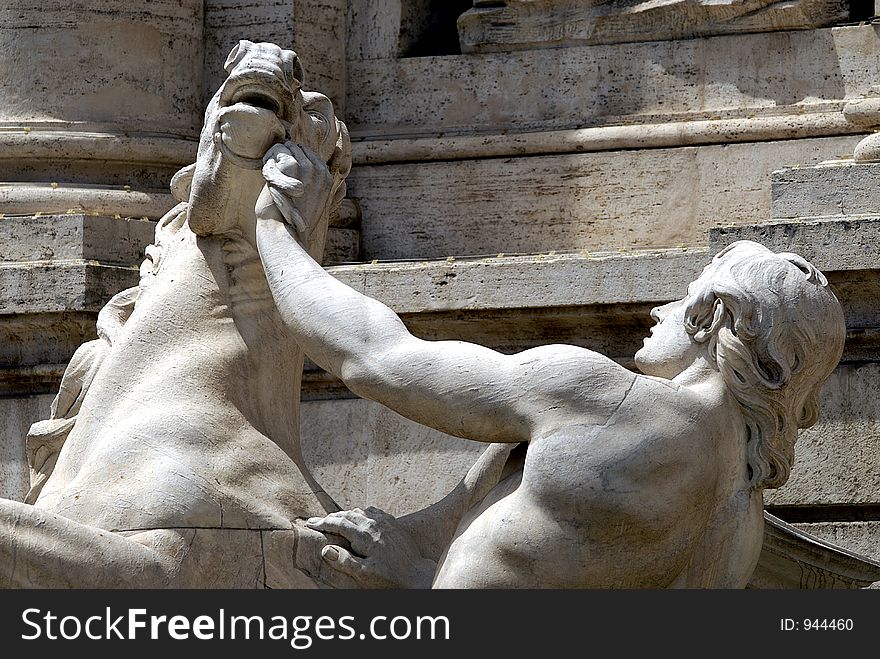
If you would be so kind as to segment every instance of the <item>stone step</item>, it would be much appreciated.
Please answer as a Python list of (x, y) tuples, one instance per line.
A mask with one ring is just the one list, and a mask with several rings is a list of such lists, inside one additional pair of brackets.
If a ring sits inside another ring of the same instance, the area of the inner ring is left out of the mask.
[(771, 172), (771, 215), (773, 219), (785, 220), (819, 218), (855, 218), (880, 215), (880, 163), (856, 163), (850, 159), (810, 166), (798, 166)]
[(421, 259), (484, 254), (690, 246), (707, 246), (709, 229), (718, 226), (755, 224), (771, 218), (771, 172), (797, 164), (814, 164), (851, 153), (860, 137), (845, 136), (745, 143), (460, 160), (361, 165), (353, 170), (348, 183), (349, 195), (357, 200), (362, 212), (363, 247), (365, 260)]

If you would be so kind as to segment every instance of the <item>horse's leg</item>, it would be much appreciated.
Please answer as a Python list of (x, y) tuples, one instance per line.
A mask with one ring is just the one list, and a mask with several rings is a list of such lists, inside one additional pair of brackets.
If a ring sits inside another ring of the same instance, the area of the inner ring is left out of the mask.
[(172, 584), (189, 547), (187, 532), (161, 530), (142, 533), (127, 537), (85, 525), (35, 507), (10, 500), (0, 499), (0, 587), (75, 588), (138, 588), (167, 586)]

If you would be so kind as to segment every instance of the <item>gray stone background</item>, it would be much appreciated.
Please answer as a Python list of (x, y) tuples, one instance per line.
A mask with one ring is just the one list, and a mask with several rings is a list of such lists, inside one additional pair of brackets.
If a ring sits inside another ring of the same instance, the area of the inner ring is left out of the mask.
[[(65, 366), (77, 345), (93, 337), (96, 313), (112, 294), (137, 282), (137, 266), (157, 218), (173, 205), (167, 186), (173, 172), (193, 160), (204, 103), (223, 76), (222, 61), (238, 39), (269, 40), (298, 50), (307, 71), (307, 86), (330, 95), (351, 132), (355, 158), (346, 213), (332, 230), (325, 262), (336, 277), (392, 306), (419, 337), (465, 339), (510, 352), (549, 342), (573, 343), (602, 351), (628, 366), (648, 328), (650, 307), (678, 297), (715, 251), (741, 237), (802, 254), (826, 272), (846, 310), (849, 331), (843, 361), (824, 389), (822, 421), (801, 436), (790, 483), (765, 495), (769, 510), (813, 534), (880, 560), (880, 417), (878, 233), (880, 165), (852, 163), (853, 148), (872, 128), (847, 119), (845, 104), (880, 94), (880, 36), (870, 21), (838, 21), (835, 26), (589, 46), (552, 44), (507, 52), (460, 53), (454, 19), (472, 3), (422, 0), (264, 0), (160, 0), (137, 12), (120, 0), (96, 0), (76, 6), (51, 0), (41, 4), (13, 1), (0, 8), (0, 455), (0, 495), (20, 499), (28, 482), (23, 439), (30, 423), (45, 417)], [(302, 426), (306, 454), (323, 486), (344, 506), (374, 504), (397, 514), (415, 509), (447, 493), (482, 447), (425, 429), (369, 402), (356, 399), (328, 375), (307, 365)]]

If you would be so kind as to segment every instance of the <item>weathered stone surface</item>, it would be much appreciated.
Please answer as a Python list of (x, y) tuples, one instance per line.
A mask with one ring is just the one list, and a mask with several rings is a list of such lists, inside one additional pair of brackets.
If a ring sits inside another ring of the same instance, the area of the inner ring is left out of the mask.
[[(384, 302), (400, 314), (473, 310), (504, 310), (591, 305), (665, 302), (682, 294), (691, 280), (699, 274), (710, 255), (704, 250), (676, 250), (621, 253), (573, 253), (530, 255), (500, 255), (484, 258), (349, 265), (339, 265), (328, 270), (333, 276), (359, 292)], [(664, 277), (656, 276), (662, 270)]]
[(50, 404), (55, 394), (51, 394), (16, 398), (0, 398), (0, 497), (19, 501), (23, 500), (30, 486), (30, 475), (25, 448), (25, 438), (33, 420), (47, 416)]
[(374, 402), (361, 399), (305, 402), (301, 411), (301, 435), (305, 460), (319, 482), (333, 499), (343, 508), (378, 506), (396, 515), (401, 515), (419, 510), (437, 501), (450, 492), (473, 464), (485, 447), (482, 443), (463, 441), (409, 420)]
[[(0, 383), (3, 393), (13, 392), (19, 395), (26, 395), (30, 390), (38, 394), (56, 390), (63, 370), (76, 348), (84, 342), (95, 338), (95, 323), (97, 311), (86, 309), (56, 313), (34, 313), (5, 315), (0, 316)], [(54, 384), (48, 390), (39, 382), (47, 380)], [(36, 390), (27, 388), (37, 386)]]
[(201, 100), (201, 107), (205, 106), (213, 93), (226, 77), (223, 66), (228, 53), (242, 39), (276, 43), (286, 48), (291, 48), (294, 24), (294, 7), (302, 3), (292, 0), (204, 0), (204, 35), (205, 43), (204, 66), (204, 96)]
[[(158, 219), (175, 203), (174, 198), (166, 190), (134, 190), (129, 186), (114, 186), (58, 183), (54, 182), (20, 182), (0, 184), (0, 206), (6, 216), (18, 216), (60, 214), (86, 214), (92, 216), (100, 216)], [(122, 172), (108, 173), (105, 168), (101, 168), (103, 178), (115, 178)], [(169, 169), (165, 180), (170, 180), (173, 174)], [(83, 169), (76, 169), (76, 177), (83, 173)]]
[(356, 229), (336, 229), (331, 227), (328, 230), (323, 262), (327, 264), (355, 262), (360, 262), (362, 259), (361, 236), (360, 231)]
[(104, 265), (138, 266), (143, 258), (144, 248), (152, 242), (155, 231), (155, 222), (143, 219), (106, 217), (75, 214), (8, 217), (0, 219), (0, 262), (65, 261), (75, 259), (99, 262)]
[[(846, 122), (841, 111), (847, 99), (869, 96), (880, 81), (880, 40), (872, 26), (861, 26), (794, 32), (781, 32), (662, 42), (477, 55), (349, 61), (347, 121), (355, 138), (471, 133), (484, 134), (638, 124), (661, 124), (673, 121), (734, 118), (754, 118), (759, 126), (762, 117), (833, 113), (844, 123), (816, 127), (814, 135), (830, 134), (829, 130), (863, 133), (866, 129)], [(852, 155), (852, 148), (838, 155)]]
[(69, 209), (157, 218), (156, 193), (167, 193), (167, 184), (174, 171), (191, 160), (202, 115), (203, 0), (158, 0), (143, 8), (121, 0), (101, 0), (73, 4), (56, 0), (39, 3), (11, 0), (0, 9), (0, 52), (4, 54), (0, 79), (0, 182), (0, 213), (13, 214), (64, 212)]
[(880, 164), (874, 163), (857, 164), (852, 161), (826, 164), (812, 167), (796, 167), (779, 170), (772, 173), (771, 184), (771, 215), (774, 219), (828, 217), (847, 217), (863, 215), (880, 215), (880, 201), (876, 192), (880, 187)]
[(844, 547), (853, 552), (863, 555), (876, 561), (880, 561), (880, 521), (871, 521), (869, 522), (833, 522), (799, 523), (793, 525), (798, 528), (813, 535), (840, 546)]
[(54, 262), (48, 261), (8, 263), (0, 264), (0, 314), (53, 313), (72, 311), (90, 311), (95, 313), (117, 292), (137, 283), (138, 273), (136, 268), (120, 266), (103, 266), (90, 261), (72, 260), (65, 262)]
[(880, 217), (860, 217), (856, 215), (847, 215), (843, 217), (830, 217), (818, 220), (774, 221), (735, 227), (718, 227), (710, 230), (710, 249), (714, 252), (733, 241), (742, 239), (758, 241), (778, 251), (792, 251), (796, 249), (818, 264), (826, 272), (849, 272), (863, 270), (875, 270), (880, 266), (876, 246), (880, 240)]
[(797, 0), (793, 2), (778, 0), (749, 0), (721, 3), (704, 0), (666, 0), (661, 2), (612, 0), (597, 2), (585, 0), (511, 0), (501, 3), (485, 0), (474, 0), (474, 8), (458, 19), (462, 49), (466, 52), (506, 51), (518, 49), (564, 47), (577, 45), (679, 39), (721, 34), (806, 29), (832, 25), (849, 19), (849, 4), (841, 0)]
[(749, 588), (774, 589), (784, 588), (807, 589), (846, 589), (872, 587), (880, 578), (880, 564), (854, 552), (848, 547), (830, 543), (821, 537), (806, 532), (802, 525), (797, 528), (765, 512), (765, 532), (761, 558), (749, 584)]
[(751, 224), (770, 216), (770, 172), (793, 163), (817, 163), (850, 150), (858, 138), (842, 137), (774, 142), (493, 159), (366, 166), (356, 167), (349, 180), (349, 195), (357, 200), (362, 210), (364, 259), (418, 259), (503, 253), (592, 250), (707, 245), (709, 228), (719, 225)]
[(345, 106), (347, 67), (347, 52), (350, 42), (346, 19), (349, 4), (354, 4), (352, 11), (364, 2), (350, 3), (346, 0), (298, 0), (292, 4), (292, 40), (293, 48), (302, 59), (304, 67), (309, 73), (305, 88), (319, 90), (331, 99), (340, 118), (345, 118)]
[(55, 0), (36, 3), (20, 0), (9, 0), (0, 11), (0, 42), (4, 54), (0, 93), (5, 100), (0, 111), (0, 123), (28, 126), (31, 122), (113, 124), (140, 132), (184, 135), (195, 138), (201, 121), (200, 75), (202, 56), (202, 0), (154, 0), (146, 11), (123, 0), (103, 0), (76, 4)]
[(765, 492), (765, 504), (773, 506), (845, 505), (880, 504), (880, 471), (876, 468), (880, 457), (880, 402), (876, 394), (880, 386), (880, 364), (869, 363), (858, 365), (841, 365), (828, 380), (822, 391), (820, 421), (812, 428), (801, 432), (796, 447), (796, 458), (789, 482), (782, 488)]

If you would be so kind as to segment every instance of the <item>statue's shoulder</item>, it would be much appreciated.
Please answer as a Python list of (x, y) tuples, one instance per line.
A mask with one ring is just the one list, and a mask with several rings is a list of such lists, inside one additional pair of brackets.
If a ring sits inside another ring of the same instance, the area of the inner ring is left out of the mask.
[(650, 426), (660, 433), (679, 434), (690, 431), (702, 434), (704, 429), (727, 421), (732, 402), (725, 394), (726, 389), (720, 379), (692, 386), (679, 384), (674, 381), (652, 376), (636, 374), (631, 388), (616, 413), (616, 419), (610, 419), (609, 425), (615, 422), (632, 422), (640, 419), (651, 421)]
[[(619, 398), (619, 402), (604, 422), (576, 423), (567, 425), (530, 443), (528, 452), (534, 478), (544, 489), (566, 491), (583, 490), (583, 484), (593, 478), (602, 486), (597, 489), (621, 500), (616, 503), (636, 503), (653, 498), (659, 490), (671, 501), (694, 492), (713, 489), (719, 466), (715, 462), (714, 444), (737, 432), (720, 398), (711, 391), (679, 385), (668, 380), (634, 374), (631, 384)], [(571, 483), (563, 482), (569, 474)]]
[[(719, 478), (725, 470), (715, 444), (726, 440), (722, 433), (735, 432), (723, 426), (722, 417), (705, 404), (697, 391), (637, 375), (628, 394), (605, 424), (570, 425), (529, 444), (522, 480), (524, 494), (543, 511), (552, 511), (553, 518), (585, 543), (625, 553), (634, 561), (644, 559), (671, 565), (669, 575), (681, 569), (675, 556), (690, 554), (695, 539), (700, 537), (714, 507)], [(621, 523), (629, 530), (621, 536)]]

